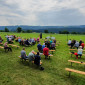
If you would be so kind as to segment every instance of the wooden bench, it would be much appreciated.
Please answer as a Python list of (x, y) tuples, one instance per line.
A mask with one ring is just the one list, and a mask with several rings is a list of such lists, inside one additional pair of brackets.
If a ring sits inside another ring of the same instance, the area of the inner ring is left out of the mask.
[(0, 45), (3, 45), (3, 43), (0, 43)]
[(72, 65), (72, 63), (76, 63), (85, 65), (85, 62), (81, 62), (72, 60), (68, 60), (68, 62), (71, 62), (71, 67)]
[(19, 48), (20, 46), (15, 45), (11, 44), (8, 45), (11, 46)]
[(48, 50), (52, 52), (52, 55), (55, 50)]
[(65, 68), (65, 70), (69, 72), (69, 78), (71, 74), (71, 72), (82, 74), (85, 75), (85, 72), (72, 69), (68, 68)]
[[(68, 53), (71, 54), (71, 58), (73, 54), (72, 53)], [(85, 54), (82, 54), (82, 56), (85, 56)]]
[(0, 48), (4, 49), (4, 47), (0, 46)]
[[(68, 49), (71, 51), (75, 51), (79, 49), (77, 49)], [(85, 50), (82, 51), (85, 52)]]

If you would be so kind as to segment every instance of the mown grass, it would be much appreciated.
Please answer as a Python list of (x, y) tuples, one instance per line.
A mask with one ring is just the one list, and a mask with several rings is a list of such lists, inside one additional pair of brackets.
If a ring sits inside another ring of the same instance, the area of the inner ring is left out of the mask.
[[(20, 46), (20, 48), (18, 49), (14, 47), (12, 47), (13, 52), (12, 53), (10, 52), (5, 53), (3, 49), (0, 48), (0, 85), (85, 85), (85, 79), (84, 75), (73, 73), (72, 73), (70, 78), (68, 78), (68, 72), (65, 71), (66, 66), (67, 67), (82, 71), (85, 71), (85, 69), (83, 65), (75, 64), (74, 63), (72, 67), (71, 67), (69, 62), (67, 61), (70, 59), (75, 60), (77, 60), (76, 59), (75, 57), (70, 57), (69, 52), (69, 48), (66, 44), (67, 40), (67, 35), (51, 34), (43, 34), (43, 39), (48, 36), (51, 36), (56, 37), (57, 42), (58, 41), (60, 41), (60, 45), (56, 48), (56, 52), (52, 55), (55, 55), (49, 60), (45, 60), (43, 55), (42, 57), (41, 55), (41, 59), (43, 63), (43, 65), (42, 65), (45, 69), (44, 71), (40, 71), (35, 65), (32, 65), (31, 62), (29, 66), (27, 62), (22, 63), (18, 57), (19, 56), (21, 51), (23, 47), (24, 46)], [(15, 34), (17, 36), (21, 36), (23, 38), (28, 38), (32, 37), (32, 38), (36, 37), (35, 38), (39, 37), (39, 34), (37, 33), (0, 33), (0, 34), (4, 40), (3, 42), (3, 44), (6, 40), (5, 36), (8, 34), (9, 35)], [(74, 39), (78, 40), (83, 39), (81, 40), (85, 41), (85, 36), (83, 35), (68, 35), (68, 39)], [(30, 51), (35, 50), (37, 53), (37, 44), (31, 47), (26, 47), (26, 51), (27, 55), (28, 55)], [(82, 61), (85, 62), (85, 56), (84, 57), (83, 55), (81, 59), (77, 59), (78, 60), (78, 61)], [(15, 42), (14, 43), (14, 44), (19, 45), (19, 43)], [(43, 40), (41, 40), (41, 43), (43, 43)]]

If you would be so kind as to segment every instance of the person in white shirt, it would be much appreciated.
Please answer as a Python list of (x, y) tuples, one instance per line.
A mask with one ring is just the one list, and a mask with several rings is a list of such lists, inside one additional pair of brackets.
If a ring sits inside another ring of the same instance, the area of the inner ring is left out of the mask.
[(68, 45), (71, 45), (71, 38), (68, 42)]
[(79, 46), (78, 51), (78, 57), (79, 55), (81, 59), (81, 57), (83, 52), (82, 46)]
[(79, 45), (79, 42), (77, 40), (74, 46), (78, 49)]

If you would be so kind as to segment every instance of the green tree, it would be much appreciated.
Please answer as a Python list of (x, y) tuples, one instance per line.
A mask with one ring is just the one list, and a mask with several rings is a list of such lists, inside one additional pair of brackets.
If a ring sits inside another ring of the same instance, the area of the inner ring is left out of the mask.
[(44, 30), (44, 33), (49, 33), (48, 30)]
[(27, 33), (32, 33), (32, 30), (27, 30)]
[(77, 32), (71, 32), (71, 34), (77, 34)]
[(23, 28), (19, 27), (17, 28), (17, 32), (21, 32), (23, 30), (21, 29)]
[(6, 27), (4, 31), (6, 32), (9, 32), (9, 29), (7, 28)]

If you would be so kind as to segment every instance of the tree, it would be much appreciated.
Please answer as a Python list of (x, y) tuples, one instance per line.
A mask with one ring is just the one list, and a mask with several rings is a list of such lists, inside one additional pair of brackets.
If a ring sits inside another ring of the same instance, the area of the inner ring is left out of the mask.
[(6, 27), (4, 31), (6, 32), (9, 32), (9, 29), (7, 28)]
[(21, 32), (23, 30), (21, 29), (23, 28), (19, 27), (17, 28), (17, 32)]
[(77, 34), (77, 32), (71, 32), (71, 34)]
[(48, 30), (44, 30), (44, 33), (49, 33)]
[(32, 33), (32, 30), (27, 30), (27, 33)]

